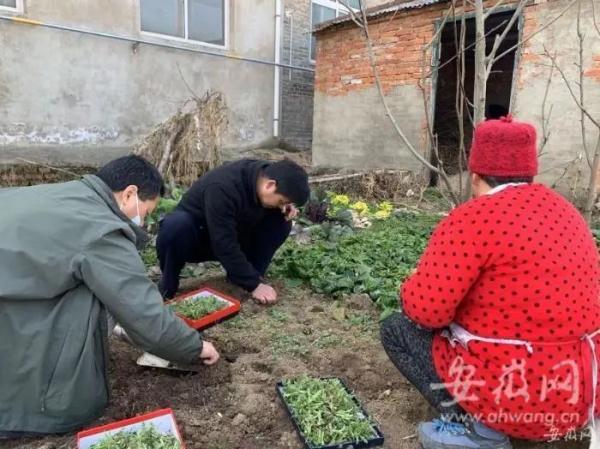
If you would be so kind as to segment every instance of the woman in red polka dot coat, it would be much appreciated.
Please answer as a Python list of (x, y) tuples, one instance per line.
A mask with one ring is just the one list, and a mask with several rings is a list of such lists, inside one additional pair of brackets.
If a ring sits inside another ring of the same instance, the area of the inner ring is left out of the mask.
[(552, 440), (564, 437), (581, 437), (584, 427), (593, 424), (600, 408), (597, 374), (600, 354), (600, 317), (598, 252), (586, 222), (571, 204), (549, 188), (532, 182), (537, 172), (536, 132), (533, 126), (506, 118), (481, 123), (476, 129), (469, 162), (474, 199), (456, 208), (436, 228), (414, 274), (403, 284), (400, 300), (403, 312), (392, 316), (382, 323), (382, 340), (387, 353), (399, 369), (442, 414), (441, 419), (419, 425), (419, 439), (424, 448), (511, 448), (508, 436), (533, 440)]

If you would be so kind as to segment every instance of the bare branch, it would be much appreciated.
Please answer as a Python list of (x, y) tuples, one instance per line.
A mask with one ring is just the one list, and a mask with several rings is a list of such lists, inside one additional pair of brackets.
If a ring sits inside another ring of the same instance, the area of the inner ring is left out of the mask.
[[(459, 179), (460, 193), (462, 199), (466, 199), (466, 188), (463, 188), (463, 172), (466, 165), (466, 161), (464, 120), (465, 98), (464, 82), (465, 80), (465, 56), (464, 51), (466, 36), (465, 15), (461, 13), (460, 32), (460, 37), (458, 36), (457, 21), (453, 16), (455, 50), (458, 57), (457, 63), (456, 80), (455, 107), (456, 112), (459, 137), (458, 172)], [(463, 0), (463, 11), (466, 3)]]
[(428, 50), (437, 40), (439, 36), (442, 32), (451, 14), (453, 14), (454, 8), (454, 1), (453, 1), (451, 6), (448, 10), (444, 16), (443, 20), (438, 29), (432, 38), (427, 44), (424, 48), (424, 51)]
[(199, 98), (198, 96), (190, 86), (187, 82), (185, 78), (182, 73), (179, 63), (176, 63), (177, 68), (182, 81), (189, 92), (195, 100), (198, 100)]
[(516, 44), (502, 53), (494, 59), (494, 63), (501, 59), (508, 54), (512, 52), (530, 40), (535, 36), (543, 31), (550, 26), (565, 14), (578, 0), (572, 0), (558, 15), (529, 35), (525, 37), (520, 41)]
[(595, 29), (600, 37), (600, 26), (598, 23), (596, 19), (595, 6), (595, 0), (590, 0), (591, 4), (592, 12), (592, 17)]
[(500, 0), (484, 14), (484, 19), (487, 20), (491, 15), (495, 13), (495, 12), (499, 7), (505, 3), (505, 0)]
[[(427, 52), (439, 38), (448, 21), (451, 16), (455, 27), (456, 26), (455, 13), (455, 4), (456, 0), (452, 0), (451, 6), (444, 15), (443, 19), (432, 39), (423, 47), (422, 51), (421, 66), (422, 76), (418, 84), (422, 92), (422, 96), (424, 105), (426, 123), (431, 150), (435, 156), (437, 167), (455, 203), (457, 198), (462, 198), (462, 182), (460, 185), (459, 191), (456, 195), (449, 184), (444, 167), (444, 161), (440, 157), (438, 136), (434, 134), (433, 123), (430, 113), (429, 95), (425, 85), (426, 76), (425, 75), (426, 70)], [(450, 205), (454, 202), (447, 197), (441, 189), (440, 192), (444, 198)]]
[[(340, 3), (346, 8), (349, 13), (351, 19), (359, 28), (363, 28), (364, 27), (360, 20), (354, 11), (352, 7), (349, 6), (345, 0), (339, 0), (339, 4)], [(362, 4), (361, 6), (360, 4), (361, 8), (362, 10)]]
[(394, 19), (398, 14), (400, 10), (398, 9), (397, 8), (387, 21), (387, 23), (388, 23), (394, 20)]
[(489, 66), (488, 73), (491, 69), (491, 68), (496, 61), (495, 56), (501, 44), (511, 30), (513, 26), (516, 21), (520, 16), (523, 9), (529, 0), (520, 0), (520, 1), (504, 31), (500, 35), (496, 35), (494, 43), (491, 52), (488, 54), (487, 59)]
[[(435, 69), (431, 71), (426, 74), (426, 78), (430, 77), (434, 72), (434, 71), (438, 71), (458, 58), (454, 56), (450, 58), (445, 62)], [(485, 34), (482, 39), (485, 39), (506, 24), (508, 21), (505, 20)], [(466, 47), (464, 51), (469, 50), (477, 44), (478, 40), (476, 39), (473, 43)]]
[(575, 157), (563, 163), (558, 164), (552, 167), (550, 167), (540, 172), (538, 175), (543, 175), (561, 167), (563, 167), (563, 170), (560, 176), (552, 183), (551, 188), (555, 188), (559, 185), (562, 180), (566, 175), (571, 167), (575, 165), (582, 160), (582, 155), (580, 154)]
[(587, 194), (586, 203), (584, 207), (584, 216), (587, 222), (591, 224), (592, 213), (594, 205), (596, 201), (597, 195), (597, 188), (599, 179), (600, 155), (600, 132), (598, 138), (596, 145), (588, 186)]
[(454, 9), (454, 0), (453, 0), (451, 6), (446, 13), (440, 26), (430, 41), (422, 48), (421, 69), (422, 77), (419, 81), (419, 87), (422, 92), (422, 96), (424, 104), (425, 117), (429, 140), (431, 143), (432, 147), (437, 153), (437, 148), (433, 148), (434, 142), (434, 133), (432, 121), (429, 113), (430, 109), (428, 100), (428, 96), (424, 84), (425, 78), (424, 76), (428, 50), (434, 43), (437, 40)]
[(595, 119), (590, 114), (580, 103), (572, 88), (570, 83), (567, 78), (564, 72), (558, 65), (554, 56), (550, 55), (546, 49), (544, 51), (544, 55), (551, 60), (553, 65), (560, 74), (567, 87), (570, 94), (573, 99), (577, 105), (580, 109), (591, 122), (600, 130), (600, 123)]
[(375, 57), (366, 14), (366, 11), (361, 7), (364, 36), (365, 36), (370, 64), (372, 68), (378, 92), (387, 116), (406, 147), (413, 155), (420, 162), (427, 168), (439, 174), (448, 188), (455, 204), (458, 204), (458, 200), (451, 188), (451, 185), (446, 175), (435, 167), (419, 152), (415, 148), (408, 139), (398, 124), (390, 109), (382, 87), (379, 71), (376, 64)]
[(487, 93), (487, 81), (489, 76), (486, 55), (485, 25), (483, 0), (476, 0), (475, 13), (475, 32), (476, 40), (474, 68), (475, 75), (473, 96), (474, 108), (474, 122), (476, 125), (485, 119), (485, 108)]
[(427, 132), (431, 150), (436, 159), (436, 166), (440, 172), (444, 172), (443, 163), (439, 156), (438, 140), (434, 134), (433, 121), (430, 115), (430, 109), (429, 96), (425, 84), (425, 78), (423, 77), (426, 71), (427, 52), (438, 39), (444, 28), (451, 14), (453, 14), (454, 8), (455, 0), (452, 0), (451, 6), (445, 14), (442, 22), (429, 42), (422, 48), (421, 69), (422, 77), (419, 81), (418, 85), (421, 90), (424, 108)]
[(548, 129), (550, 118), (552, 111), (552, 106), (551, 106), (547, 116), (545, 110), (549, 92), (551, 86), (553, 75), (554, 70), (554, 66), (550, 66), (550, 71), (543, 98), (541, 116), (542, 114), (542, 138), (540, 144), (538, 155), (538, 158), (544, 154), (544, 149), (550, 137), (551, 133)]
[(578, 0), (578, 5), (577, 24), (576, 26), (579, 48), (578, 56), (579, 58), (576, 64), (578, 68), (579, 80), (578, 84), (579, 90), (579, 101), (581, 105), (580, 114), (580, 121), (583, 147), (587, 162), (590, 169), (592, 169), (592, 163), (590, 159), (590, 155), (588, 150), (585, 117), (583, 109), (585, 109), (584, 86), (584, 71), (583, 62), (584, 58), (583, 54), (584, 48), (584, 36), (581, 29), (581, 10), (582, 0)]

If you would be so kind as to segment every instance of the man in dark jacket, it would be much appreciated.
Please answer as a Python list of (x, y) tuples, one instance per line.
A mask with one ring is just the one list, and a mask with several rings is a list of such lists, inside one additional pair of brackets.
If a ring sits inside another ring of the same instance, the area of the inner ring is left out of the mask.
[(128, 156), (109, 163), (94, 176), (86, 176), (81, 180), (59, 184), (0, 190), (1, 215), (0, 232), (0, 439), (21, 437), (25, 434), (61, 433), (76, 430), (101, 415), (108, 401), (107, 359), (108, 313), (116, 319), (136, 345), (153, 354), (174, 362), (191, 363), (202, 360), (207, 364), (215, 363), (219, 357), (214, 347), (165, 307), (156, 286), (146, 277), (145, 269), (137, 250), (148, 239), (140, 226), (156, 204), (164, 186), (160, 175), (150, 163), (137, 156)]
[(262, 280), (275, 252), (285, 241), (291, 230), (291, 221), (298, 213), (294, 205), (303, 205), (309, 197), (308, 177), (304, 169), (294, 162), (287, 160), (271, 163), (259, 160), (241, 160), (218, 167), (202, 176), (186, 193), (174, 212), (166, 216), (160, 226), (157, 242), (157, 249), (162, 275), (159, 287), (165, 299), (172, 298), (178, 290), (180, 272), (186, 263), (216, 260), (222, 264), (230, 281), (252, 293), (253, 298), (260, 303), (271, 303), (277, 301), (277, 292)]

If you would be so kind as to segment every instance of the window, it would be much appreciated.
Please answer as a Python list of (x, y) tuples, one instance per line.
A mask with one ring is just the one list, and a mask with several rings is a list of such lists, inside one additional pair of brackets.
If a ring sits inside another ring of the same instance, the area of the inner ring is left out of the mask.
[(6, 12), (4, 11), (13, 12), (22, 12), (23, 8), (23, 0), (0, 0), (0, 12)]
[(141, 31), (164, 35), (187, 40), (201, 42), (222, 47), (226, 45), (226, 25), (228, 0), (141, 0)]
[[(359, 0), (312, 0), (311, 19), (311, 30), (320, 23), (333, 19), (342, 15), (348, 14), (348, 8), (344, 5), (346, 4), (354, 10), (358, 10), (360, 6)], [(315, 36), (311, 36), (311, 44), (310, 59), (313, 60), (316, 53), (316, 40)]]

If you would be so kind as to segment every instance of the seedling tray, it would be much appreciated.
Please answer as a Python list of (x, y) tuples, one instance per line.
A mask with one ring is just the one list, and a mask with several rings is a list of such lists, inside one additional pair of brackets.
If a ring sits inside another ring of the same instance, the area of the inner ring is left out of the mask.
[(143, 426), (151, 425), (161, 434), (172, 434), (178, 441), (181, 449), (185, 449), (185, 445), (182, 439), (172, 409), (162, 409), (132, 418), (119, 421), (82, 431), (77, 434), (77, 449), (90, 449), (93, 445), (98, 443), (106, 437), (113, 434), (123, 431), (129, 431), (134, 432), (140, 430)]
[[(303, 432), (299, 422), (291, 406), (284, 397), (284, 385), (282, 380), (276, 384), (277, 392), (287, 411), (293, 423), (296, 430), (300, 436), (306, 449), (361, 449), (382, 446), (384, 442), (384, 437), (379, 428), (375, 423), (372, 424), (373, 436), (366, 441), (353, 441), (343, 442), (331, 445), (325, 445), (321, 446), (313, 444)], [(366, 419), (370, 419), (368, 415), (356, 397), (341, 378), (333, 377), (324, 377), (320, 380), (338, 379), (343, 388), (352, 400), (357, 406), (359, 411)]]
[(238, 314), (241, 307), (239, 301), (223, 293), (208, 287), (202, 287), (200, 289), (180, 295), (173, 300), (167, 303), (168, 306), (178, 302), (199, 300), (203, 297), (213, 296), (227, 304), (227, 306), (221, 309), (197, 319), (193, 319), (177, 314), (181, 318), (191, 327), (199, 331), (207, 329), (221, 322), (232, 318)]

